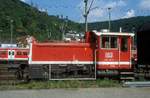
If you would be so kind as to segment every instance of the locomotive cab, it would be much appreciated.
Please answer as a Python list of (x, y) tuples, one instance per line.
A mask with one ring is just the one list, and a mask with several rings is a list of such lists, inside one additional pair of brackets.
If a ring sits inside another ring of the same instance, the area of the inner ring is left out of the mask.
[(13, 62), (17, 62), (18, 60), (18, 62), (22, 61), (26, 61), (27, 63), (28, 57), (28, 50), (30, 49), (26, 48), (0, 48), (0, 61), (6, 61)]
[(135, 35), (130, 33), (114, 32), (95, 32), (95, 34), (97, 37), (97, 43), (96, 56), (97, 70), (97, 74), (100, 75), (113, 75), (112, 73), (118, 74), (120, 70), (131, 70), (132, 68), (131, 58), (132, 56), (131, 52), (132, 42), (132, 37)]
[(8, 60), (14, 60), (15, 56), (15, 50), (8, 50)]

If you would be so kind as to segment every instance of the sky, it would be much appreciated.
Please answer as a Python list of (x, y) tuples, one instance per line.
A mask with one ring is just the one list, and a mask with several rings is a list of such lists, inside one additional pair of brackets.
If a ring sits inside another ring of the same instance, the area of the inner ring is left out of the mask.
[[(109, 14), (108, 8), (111, 8), (110, 12), (111, 14), (111, 20), (113, 20), (127, 18), (138, 16), (146, 16), (150, 15), (150, 0), (94, 0), (92, 7), (88, 16), (88, 22), (94, 22), (103, 21), (107, 21), (109, 18), (108, 12)], [(84, 12), (84, 0), (19, 0), (21, 1), (31, 5), (38, 8), (41, 11), (47, 11), (49, 15), (63, 15), (64, 17), (68, 16), (69, 19), (74, 21), (77, 22), (84, 22), (84, 16), (83, 18)], [(88, 8), (90, 5), (92, 0), (88, 0)]]

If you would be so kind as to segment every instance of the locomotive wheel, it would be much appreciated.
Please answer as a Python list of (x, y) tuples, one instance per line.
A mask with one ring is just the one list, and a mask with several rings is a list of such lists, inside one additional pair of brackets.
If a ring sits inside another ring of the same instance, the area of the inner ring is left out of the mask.
[(17, 70), (15, 73), (16, 79), (18, 80), (22, 80), (23, 78), (23, 71), (21, 70)]
[(18, 80), (22, 80), (28, 82), (30, 81), (29, 72), (29, 66), (25, 64), (21, 64), (18, 69), (15, 73), (16, 79)]
[(45, 80), (48, 80), (49, 76), (49, 66), (47, 65), (43, 65), (44, 77)]

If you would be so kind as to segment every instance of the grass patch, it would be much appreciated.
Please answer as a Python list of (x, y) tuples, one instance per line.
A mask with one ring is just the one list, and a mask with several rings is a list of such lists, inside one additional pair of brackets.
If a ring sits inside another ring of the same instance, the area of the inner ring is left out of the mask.
[(121, 87), (121, 85), (118, 81), (105, 79), (103, 80), (97, 79), (99, 80), (93, 80), (89, 81), (91, 80), (87, 81), (89, 80), (82, 81), (84, 80), (78, 81), (80, 80), (70, 80), (66, 81), (68, 80), (62, 81), (31, 81), (30, 83), (26, 83), (12, 84), (14, 83), (10, 84), (6, 85), (7, 84), (3, 85), (0, 85), (0, 89), (2, 90), (17, 89), (46, 89), (61, 88), (93, 88), (108, 87)]

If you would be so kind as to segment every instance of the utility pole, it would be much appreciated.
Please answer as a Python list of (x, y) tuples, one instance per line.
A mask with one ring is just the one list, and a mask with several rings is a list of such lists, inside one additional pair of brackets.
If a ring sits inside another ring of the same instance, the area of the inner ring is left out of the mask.
[(62, 38), (60, 39), (64, 40), (65, 38), (65, 34), (67, 29), (68, 23), (68, 17), (67, 15), (65, 19), (62, 14), (61, 17), (62, 24), (60, 25), (60, 29), (62, 33)]
[(31, 6), (33, 6), (33, 1), (31, 0)]
[(10, 22), (10, 26), (11, 36), (10, 42), (12, 45), (13, 41), (13, 22), (14, 22), (11, 18)]
[(14, 20), (9, 17), (11, 16), (7, 16), (7, 20), (9, 21), (10, 27), (10, 34), (11, 32), (10, 37), (10, 44), (14, 43), (13, 42), (13, 24)]
[(46, 23), (46, 29), (48, 40), (50, 39), (48, 26)]
[[(3, 32), (3, 30), (0, 30), (0, 41), (2, 41), (1, 36), (2, 34), (1, 33)], [(1, 42), (0, 43), (1, 43)]]
[(61, 40), (64, 40), (64, 19), (62, 14), (61, 16), (61, 20), (62, 24), (60, 25), (60, 29), (62, 33), (62, 36)]
[(108, 9), (109, 17), (109, 25), (108, 29), (110, 32), (111, 28), (111, 9), (113, 8), (109, 7)]
[(68, 16), (66, 16), (65, 21), (65, 32), (69, 31), (68, 30)]
[(85, 20), (85, 32), (89, 31), (88, 30), (88, 26), (87, 19), (88, 15), (87, 10), (88, 0), (84, 0), (85, 6), (85, 15), (84, 13)]
[(90, 5), (88, 9), (88, 0), (84, 0), (85, 6), (84, 19), (85, 17), (85, 32), (89, 31), (88, 30), (88, 20), (87, 22), (89, 13), (91, 10), (91, 8), (93, 4), (94, 0), (92, 0)]

